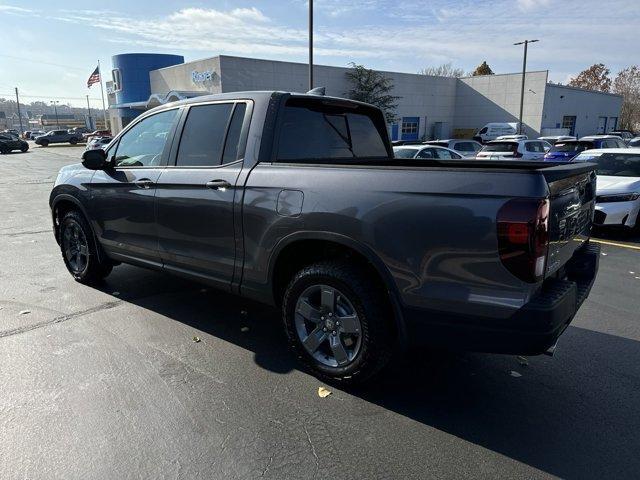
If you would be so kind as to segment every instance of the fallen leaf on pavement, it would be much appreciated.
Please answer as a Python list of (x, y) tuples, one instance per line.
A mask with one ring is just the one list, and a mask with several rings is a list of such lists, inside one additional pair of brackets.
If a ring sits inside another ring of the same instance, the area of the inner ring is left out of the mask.
[(241, 332), (247, 332), (249, 331), (249, 327), (245, 326), (244, 326), (240, 328)]
[(523, 376), (519, 373), (515, 371), (510, 371), (510, 375), (513, 377), (521, 377)]
[(21, 315), (23, 315), (31, 313), (31, 311), (29, 310), (23, 310), (18, 313)]
[(325, 387), (319, 387), (318, 390), (318, 396), (321, 398), (325, 398), (333, 393)]
[(120, 292), (118, 291), (114, 291), (112, 294), (112, 295), (117, 296), (121, 295), (120, 294)]
[(606, 256), (607, 254), (608, 253), (601, 252), (602, 257), (603, 256)]
[(201, 342), (201, 341), (200, 337), (196, 336), (193, 337), (193, 342), (197, 343)]
[(522, 366), (528, 366), (529, 364), (528, 360), (526, 357), (522, 356), (517, 356), (518, 363)]

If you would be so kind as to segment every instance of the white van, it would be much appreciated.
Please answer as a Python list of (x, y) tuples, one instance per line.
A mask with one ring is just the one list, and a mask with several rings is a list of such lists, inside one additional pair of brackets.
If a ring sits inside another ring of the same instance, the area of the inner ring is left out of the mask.
[(517, 133), (517, 123), (496, 123), (488, 123), (479, 130), (473, 138), (475, 140), (482, 143), (497, 139), (497, 137), (507, 135), (513, 135)]

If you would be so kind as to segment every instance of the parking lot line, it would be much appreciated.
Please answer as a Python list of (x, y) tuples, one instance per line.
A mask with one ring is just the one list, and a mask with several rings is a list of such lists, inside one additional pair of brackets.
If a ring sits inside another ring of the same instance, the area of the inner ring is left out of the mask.
[(621, 243), (591, 238), (590, 241), (596, 243), (625, 248), (636, 250), (640, 251), (640, 246)]

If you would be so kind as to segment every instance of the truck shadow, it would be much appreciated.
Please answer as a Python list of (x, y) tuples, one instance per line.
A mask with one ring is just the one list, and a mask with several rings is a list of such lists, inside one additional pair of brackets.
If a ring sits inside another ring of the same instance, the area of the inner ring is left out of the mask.
[[(634, 340), (571, 326), (563, 337), (556, 358), (532, 357), (526, 367), (514, 356), (425, 352), (412, 353), (395, 363), (367, 387), (344, 389), (347, 393), (416, 421), (553, 475), (568, 478), (610, 478), (637, 477), (640, 465), (640, 343)], [(299, 367), (288, 351), (278, 311), (238, 297), (204, 288), (199, 284), (123, 265), (116, 269), (103, 289), (107, 291), (120, 290), (120, 298), (253, 352), (256, 365), (282, 375)]]

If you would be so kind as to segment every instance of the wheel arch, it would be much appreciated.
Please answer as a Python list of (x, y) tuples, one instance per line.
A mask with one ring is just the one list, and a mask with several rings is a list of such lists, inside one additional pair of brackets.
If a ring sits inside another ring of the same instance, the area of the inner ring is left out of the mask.
[(282, 239), (273, 250), (269, 263), (269, 283), (275, 306), (280, 306), (283, 295), (289, 280), (305, 265), (326, 259), (337, 258), (351, 258), (367, 268), (373, 273), (380, 286), (388, 292), (399, 340), (403, 343), (406, 339), (405, 328), (397, 288), (390, 271), (375, 252), (365, 245), (349, 237), (337, 233), (317, 231), (305, 231), (292, 234)]
[(92, 230), (92, 234), (95, 242), (98, 244), (96, 235), (91, 224), (90, 218), (85, 208), (79, 200), (72, 195), (63, 193), (57, 195), (51, 202), (51, 211), (55, 238), (59, 245), (60, 241), (59, 230), (61, 220), (67, 212), (73, 209), (79, 210), (88, 222), (89, 226)]

